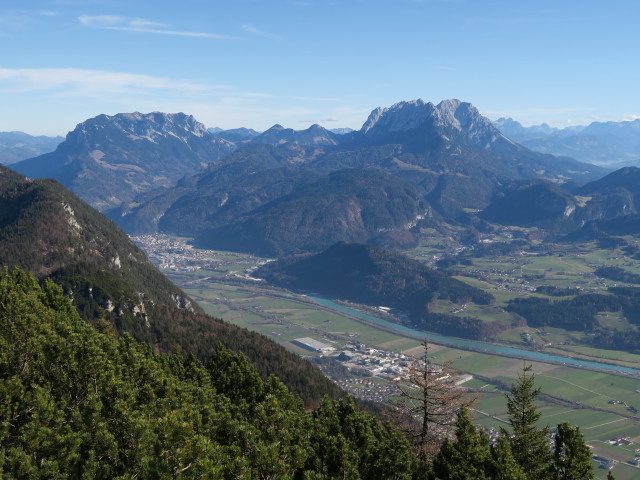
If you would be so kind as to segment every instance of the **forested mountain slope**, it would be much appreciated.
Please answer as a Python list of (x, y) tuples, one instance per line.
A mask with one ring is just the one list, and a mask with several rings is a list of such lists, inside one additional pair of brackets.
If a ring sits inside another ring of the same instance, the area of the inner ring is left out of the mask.
[(205, 315), (181, 290), (176, 287), (150, 263), (143, 252), (113, 223), (53, 180), (30, 180), (0, 165), (0, 266), (18, 266), (42, 279), (51, 278), (63, 287), (82, 316), (102, 329), (107, 325), (121, 333), (128, 333), (152, 346), (157, 351), (170, 351), (176, 345), (206, 361), (214, 355), (216, 343), (220, 342), (236, 352), (244, 352), (264, 378), (275, 373), (311, 405), (318, 403), (322, 395), (341, 396), (341, 391), (316, 368), (267, 338)]
[(407, 441), (399, 432), (382, 425), (370, 415), (355, 410), (352, 400), (326, 401), (312, 414), (306, 411), (302, 401), (290, 392), (275, 376), (264, 382), (242, 356), (234, 356), (221, 347), (206, 367), (192, 356), (154, 354), (149, 346), (137, 343), (127, 336), (118, 339), (106, 333), (99, 333), (82, 320), (61, 289), (48, 280), (42, 287), (29, 275), (16, 270), (0, 274), (0, 473), (6, 479), (85, 478), (97, 479), (152, 478), (294, 478), (411, 479), (418, 466)]

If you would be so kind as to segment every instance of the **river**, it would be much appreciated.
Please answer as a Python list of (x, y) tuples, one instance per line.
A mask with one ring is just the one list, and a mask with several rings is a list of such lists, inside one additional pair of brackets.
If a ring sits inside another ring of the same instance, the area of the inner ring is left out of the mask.
[(418, 331), (344, 306), (327, 299), (316, 296), (307, 297), (324, 307), (345, 313), (353, 317), (361, 318), (369, 323), (376, 324), (388, 330), (413, 337), (425, 337), (434, 343), (440, 343), (468, 350), (479, 351), (501, 355), (545, 362), (556, 363), (572, 366), (598, 370), (604, 370), (640, 376), (640, 369), (593, 361), (579, 359), (568, 357), (495, 344), (449, 337)]

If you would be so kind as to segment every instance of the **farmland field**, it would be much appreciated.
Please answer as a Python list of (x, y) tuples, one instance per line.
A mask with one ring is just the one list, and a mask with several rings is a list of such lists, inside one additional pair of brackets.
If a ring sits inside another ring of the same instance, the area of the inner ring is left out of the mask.
[[(165, 268), (164, 273), (189, 294), (210, 314), (266, 335), (296, 353), (310, 357), (319, 355), (292, 344), (295, 338), (311, 337), (339, 349), (353, 341), (395, 352), (415, 352), (421, 341), (359, 321), (353, 316), (320, 306), (305, 296), (270, 287), (250, 278), (251, 268), (261, 259), (213, 251), (211, 261), (219, 263), (194, 271)], [(640, 470), (624, 463), (634, 459), (640, 438), (640, 420), (636, 413), (640, 408), (640, 378), (545, 363), (528, 361), (544, 394), (540, 399), (541, 423), (552, 427), (564, 420), (579, 425), (594, 453), (618, 461), (613, 471), (618, 479), (640, 479)], [(623, 260), (611, 252), (595, 251), (585, 254), (579, 249), (574, 255), (567, 253), (561, 258), (528, 257), (491, 262), (485, 259), (473, 260), (473, 266), (464, 266), (457, 278), (491, 293), (496, 299), (496, 306), (469, 306), (461, 314), (472, 315), (485, 321), (510, 322), (509, 314), (500, 308), (513, 298), (534, 295), (544, 297), (533, 292), (538, 285), (572, 286), (578, 283), (582, 288), (602, 292), (611, 283), (592, 274), (596, 262), (605, 260), (622, 264)], [(428, 354), (437, 363), (450, 361), (454, 367), (475, 377), (464, 385), (477, 395), (475, 420), (479, 425), (495, 428), (505, 426), (506, 410), (504, 391), (519, 375), (525, 362), (519, 359), (443, 346), (435, 346)], [(580, 343), (585, 333), (551, 328), (537, 329), (524, 326), (504, 332), (496, 339), (520, 348), (542, 348), (545, 352), (639, 368), (640, 355), (590, 347)], [(433, 241), (415, 252), (415, 257), (432, 258), (443, 245)], [(611, 326), (626, 327), (630, 322), (618, 313), (599, 316), (603, 323), (608, 322)], [(460, 306), (442, 301), (435, 307), (444, 313)], [(611, 445), (612, 438), (629, 437), (632, 445)], [(597, 468), (598, 478), (604, 478), (607, 471)], [(375, 377), (377, 383), (387, 382)], [(520, 277), (520, 269), (527, 278)]]

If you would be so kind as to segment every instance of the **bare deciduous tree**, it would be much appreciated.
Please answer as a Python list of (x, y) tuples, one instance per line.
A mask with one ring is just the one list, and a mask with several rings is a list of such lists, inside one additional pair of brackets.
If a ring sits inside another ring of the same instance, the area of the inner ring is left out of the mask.
[(423, 343), (423, 354), (421, 358), (415, 360), (409, 368), (408, 374), (404, 380), (398, 384), (402, 398), (402, 408), (404, 415), (408, 413), (412, 421), (404, 423), (410, 425), (407, 429), (417, 455), (430, 459), (436, 454), (444, 438), (452, 438), (457, 413), (463, 405), (470, 406), (475, 399), (468, 396), (465, 389), (455, 383), (455, 372), (448, 363), (441, 365), (434, 364), (429, 358), (429, 347), (426, 338)]

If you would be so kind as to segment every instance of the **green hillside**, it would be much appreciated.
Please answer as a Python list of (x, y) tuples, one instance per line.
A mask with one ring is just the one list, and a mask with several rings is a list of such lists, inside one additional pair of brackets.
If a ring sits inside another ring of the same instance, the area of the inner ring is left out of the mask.
[(324, 394), (336, 399), (343, 393), (316, 368), (265, 337), (202, 314), (200, 308), (153, 266), (142, 251), (114, 224), (53, 180), (29, 180), (0, 165), (0, 266), (17, 266), (43, 280), (49, 277), (62, 286), (83, 318), (102, 329), (113, 329), (119, 333), (128, 333), (138, 340), (148, 343), (156, 351), (170, 352), (176, 345), (206, 362), (214, 355), (216, 343), (220, 342), (235, 352), (243, 352), (264, 378), (275, 373), (309, 405), (317, 405)]

